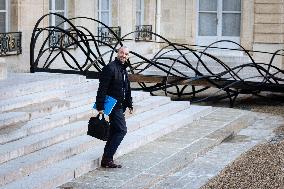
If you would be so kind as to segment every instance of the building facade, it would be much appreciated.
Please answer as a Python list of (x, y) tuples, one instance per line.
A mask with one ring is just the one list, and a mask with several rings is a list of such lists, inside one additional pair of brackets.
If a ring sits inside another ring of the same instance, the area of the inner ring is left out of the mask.
[[(48, 13), (53, 12), (63, 15), (68, 18), (82, 16), (94, 18), (99, 20), (111, 27), (120, 27), (122, 36), (130, 32), (134, 31), (137, 25), (151, 25), (152, 31), (166, 38), (172, 42), (201, 46), (192, 48), (200, 48), (218, 40), (231, 40), (242, 45), (246, 50), (261, 51), (267, 51), (272, 53), (280, 49), (284, 49), (284, 0), (40, 0), (0, 0), (0, 64), (5, 66), (9, 72), (28, 72), (30, 55), (29, 48), (30, 44), (31, 34), (35, 24), (40, 17)], [(146, 54), (152, 52), (155, 47), (148, 44), (143, 46), (143, 42), (139, 42), (139, 47), (134, 40), (127, 45), (134, 50), (142, 54)], [(74, 23), (79, 25), (83, 25), (93, 32), (98, 32), (98, 25), (92, 22), (84, 21), (84, 23)], [(267, 54), (252, 54), (257, 62), (266, 62), (270, 59), (271, 55)], [(44, 20), (43, 27), (60, 23), (60, 19), (52, 16)], [(279, 67), (284, 68), (284, 57), (279, 56), (275, 64)], [(229, 44), (219, 44), (226, 46)]]

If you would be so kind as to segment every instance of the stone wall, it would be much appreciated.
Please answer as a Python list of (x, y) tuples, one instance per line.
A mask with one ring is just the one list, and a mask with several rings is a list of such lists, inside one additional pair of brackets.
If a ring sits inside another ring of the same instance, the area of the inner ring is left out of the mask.
[[(284, 0), (255, 0), (255, 8), (254, 37), (254, 44), (253, 49), (259, 51), (265, 51), (274, 52), (280, 49), (284, 49)], [(272, 55), (263, 54), (261, 55), (256, 55), (255, 57), (258, 62), (264, 62), (268, 63)], [(284, 58), (279, 56), (275, 59), (274, 64), (279, 67), (284, 68)]]
[[(6, 63), (8, 71), (21, 72), (25, 72), (29, 71), (29, 66), (30, 48), (29, 48), (32, 30), (36, 22), (42, 15), (47, 13), (46, 10), (48, 11), (48, 5), (47, 7), (48, 0), (43, 1), (33, 0), (29, 0), (23, 1), (19, 0), (17, 1), (13, 0), (11, 3), (12, 6), (13, 16), (11, 16), (13, 24), (11, 26), (11, 31), (18, 31), (22, 32), (22, 54), (16, 56), (12, 56), (4, 57), (4, 62)], [(47, 24), (47, 21), (43, 22)]]
[[(241, 45), (250, 50), (265, 51), (273, 52), (284, 47), (284, 0), (243, 0), (242, 9)], [(161, 0), (161, 7), (160, 5), (161, 14), (157, 15), (157, 0), (144, 0), (144, 25), (152, 25), (153, 32), (160, 32), (161, 35), (173, 42), (185, 43), (190, 44), (195, 44), (197, 24), (197, 0)], [(15, 31), (22, 31), (22, 54), (17, 56), (4, 57), (4, 62), (6, 63), (8, 70), (19, 72), (29, 72), (30, 50), (30, 40), (33, 28), (37, 20), (43, 15), (48, 13), (49, 5), (48, 7), (49, 0), (27, 0), (23, 1), (19, 0), (11, 0), (11, 7), (13, 11), (12, 22), (11, 28)], [(136, 13), (134, 0), (112, 0), (112, 26), (121, 26), (122, 31), (122, 35), (134, 31), (135, 27), (135, 17)], [(85, 16), (97, 19), (97, 0), (68, 0), (68, 17), (81, 16)], [(90, 21), (78, 21), (77, 25), (83, 25), (93, 32), (97, 33), (97, 25)], [(126, 43), (139, 52), (145, 49), (149, 52), (153, 52), (150, 44), (144, 45), (140, 44), (138, 45), (132, 44)], [(271, 56), (265, 55), (254, 54), (255, 59), (259, 62), (267, 62)], [(284, 57), (278, 57), (274, 64), (278, 66), (284, 68)], [(48, 26), (48, 18), (42, 22), (41, 27)], [(139, 49), (140, 45), (144, 48)], [(157, 23), (158, 18), (161, 20)], [(128, 36), (131, 38), (134, 36)]]
[(284, 1), (282, 0), (255, 0), (255, 33), (254, 42), (257, 43), (273, 43), (275, 44), (284, 43), (284, 17)]
[(163, 0), (161, 4), (161, 35), (173, 42), (186, 43), (192, 43), (194, 39), (193, 38), (195, 32), (194, 31), (192, 26), (195, 22), (193, 11), (195, 6), (194, 5), (194, 1), (192, 0)]

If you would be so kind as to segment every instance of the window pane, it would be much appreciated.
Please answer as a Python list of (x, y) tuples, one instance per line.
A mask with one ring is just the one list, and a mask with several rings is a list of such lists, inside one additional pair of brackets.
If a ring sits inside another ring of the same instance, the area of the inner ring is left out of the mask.
[[(62, 23), (64, 20), (60, 17), (56, 16), (55, 19), (55, 26), (57, 26), (61, 28), (64, 28), (64, 24), (62, 24), (58, 26), (58, 24)], [(64, 16), (64, 12), (56, 12), (59, 14), (63, 16)]]
[(102, 10), (109, 10), (109, 0), (101, 0), (102, 6), (101, 5)]
[(217, 15), (214, 13), (200, 13), (199, 16), (199, 36), (216, 36), (217, 34)]
[(108, 12), (102, 12), (101, 15), (101, 22), (102, 22), (107, 25), (109, 26), (109, 16)]
[(58, 10), (64, 10), (64, 0), (55, 0), (55, 9)]
[(223, 0), (223, 11), (241, 11), (241, 0)]
[(6, 10), (6, 0), (0, 0), (0, 10)]
[(49, 10), (52, 10), (52, 0), (49, 0)]
[(53, 24), (52, 23), (52, 19), (53, 15), (49, 15), (49, 25), (52, 26)]
[(5, 13), (0, 13), (0, 32), (3, 32), (1, 33), (6, 32), (6, 24)]
[(199, 0), (199, 10), (202, 11), (217, 11), (217, 0)]
[(241, 18), (240, 14), (231, 14), (225, 13), (224, 15), (223, 13), (223, 18), (222, 35), (225, 36), (240, 36), (240, 22)]

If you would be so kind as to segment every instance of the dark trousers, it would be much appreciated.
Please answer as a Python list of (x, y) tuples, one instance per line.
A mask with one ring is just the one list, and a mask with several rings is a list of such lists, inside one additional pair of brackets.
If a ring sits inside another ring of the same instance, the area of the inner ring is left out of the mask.
[(104, 150), (104, 157), (112, 159), (117, 149), (127, 132), (125, 117), (123, 113), (123, 109), (113, 109), (111, 114), (110, 115), (109, 120), (110, 118), (110, 132), (109, 137), (106, 143)]

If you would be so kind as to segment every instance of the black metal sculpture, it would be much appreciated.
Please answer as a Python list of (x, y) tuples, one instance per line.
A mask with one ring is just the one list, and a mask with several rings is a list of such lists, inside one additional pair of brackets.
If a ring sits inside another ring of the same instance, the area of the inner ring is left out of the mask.
[[(77, 20), (83, 19), (84, 20), (93, 21), (108, 29), (112, 36), (118, 39), (117, 44), (121, 44), (118, 36), (105, 24), (97, 20), (86, 17), (77, 17), (68, 19), (59, 14), (51, 13), (43, 16), (38, 20), (33, 30), (30, 45), (30, 71), (33, 72), (40, 71), (68, 73), (75, 74), (73, 73), (86, 75), (90, 77), (98, 77), (97, 74), (106, 63), (104, 58), (107, 54), (111, 54), (111, 58), (116, 49), (104, 39), (99, 40), (100, 37), (96, 36), (87, 28), (83, 26), (75, 26), (73, 23)], [(42, 21), (51, 15), (59, 16), (64, 21), (56, 26), (39, 27)], [(53, 65), (58, 64), (58, 59), (66, 67), (62, 68), (57, 65), (55, 69), (53, 69)], [(107, 48), (106, 51), (102, 53), (99, 47), (102, 43)], [(80, 55), (85, 60), (80, 60), (76, 57)], [(56, 40), (52, 40), (55, 33), (57, 34)], [(69, 27), (63, 28), (64, 23)], [(69, 50), (73, 47), (77, 50)], [(66, 38), (69, 42), (64, 42)], [(93, 70), (89, 68), (94, 68)]]
[[(39, 71), (68, 73), (85, 75), (89, 78), (98, 78), (101, 68), (114, 58), (114, 53), (118, 46), (122, 46), (124, 41), (129, 40), (137, 41), (137, 36), (147, 36), (147, 41), (155, 42), (150, 39), (159, 39), (159, 43), (163, 44), (164, 48), (160, 49), (152, 58), (147, 58), (136, 52), (129, 51), (138, 61), (129, 63), (130, 78), (133, 82), (137, 82), (140, 86), (135, 89), (140, 89), (151, 92), (153, 94), (158, 91), (164, 91), (165, 95), (172, 95), (180, 97), (186, 95), (194, 97), (199, 93), (213, 87), (217, 89), (217, 93), (195, 101), (229, 98), (232, 107), (238, 95), (243, 93), (258, 94), (262, 91), (280, 92), (284, 93), (284, 71), (273, 65), (276, 56), (283, 57), (284, 49), (271, 53), (271, 60), (267, 63), (258, 63), (252, 58), (251, 53), (270, 53), (264, 52), (248, 51), (238, 44), (232, 41), (225, 40), (214, 42), (200, 51), (195, 47), (171, 42), (162, 36), (155, 33), (148, 29), (138, 29), (123, 36), (98, 20), (86, 17), (78, 17), (68, 19), (56, 13), (51, 13), (41, 17), (36, 24), (32, 34), (30, 46), (30, 71), (35, 72)], [(209, 51), (216, 48), (216, 45), (222, 43), (232, 43), (239, 48), (232, 49), (224, 48), (218, 49), (224, 51), (238, 51), (242, 53), (248, 58), (248, 62), (238, 65), (230, 65), (220, 59)], [(100, 35), (95, 35), (84, 26), (79, 26), (72, 24), (81, 19), (95, 22), (107, 31), (109, 39), (105, 39)], [(63, 22), (57, 26), (39, 27), (44, 18), (48, 17), (51, 14), (61, 17)], [(69, 27), (64, 29), (60, 26), (66, 22)], [(56, 32), (57, 38), (50, 43), (50, 40)], [(218, 95), (222, 90), (224, 94)], [(63, 64), (66, 68), (60, 68)]]

